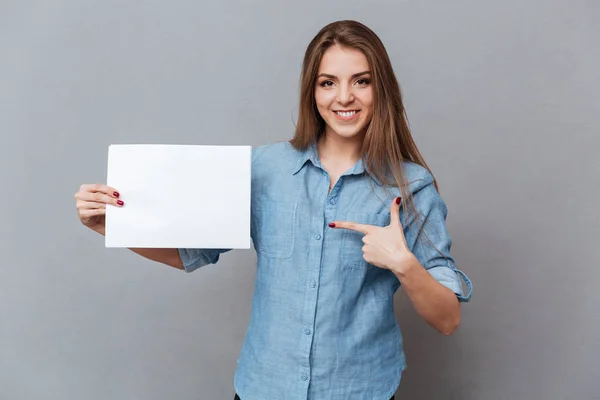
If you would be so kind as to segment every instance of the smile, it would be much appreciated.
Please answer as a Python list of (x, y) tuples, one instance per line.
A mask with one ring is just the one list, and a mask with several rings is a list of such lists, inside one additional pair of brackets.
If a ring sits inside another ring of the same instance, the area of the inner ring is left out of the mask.
[(359, 112), (359, 110), (353, 110), (349, 111), (334, 111), (334, 112), (338, 118), (339, 119), (346, 121), (354, 119), (354, 118)]

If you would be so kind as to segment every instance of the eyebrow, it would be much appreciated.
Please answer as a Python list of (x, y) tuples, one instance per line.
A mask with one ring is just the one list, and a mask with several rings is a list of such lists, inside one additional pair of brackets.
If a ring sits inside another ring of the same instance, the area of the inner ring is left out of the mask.
[[(351, 78), (354, 79), (366, 74), (370, 74), (370, 71), (367, 70), (367, 71), (360, 72), (352, 75)], [(323, 73), (322, 73), (318, 75), (318, 79), (320, 77), (325, 77), (331, 79), (336, 79), (338, 78), (334, 75)]]

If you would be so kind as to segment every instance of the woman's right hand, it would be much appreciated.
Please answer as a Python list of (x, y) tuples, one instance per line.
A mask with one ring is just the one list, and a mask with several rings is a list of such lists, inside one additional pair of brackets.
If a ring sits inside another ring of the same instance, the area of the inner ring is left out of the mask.
[(119, 207), (124, 205), (123, 201), (119, 199), (120, 195), (117, 190), (103, 184), (83, 184), (75, 195), (77, 209), (79, 218), (83, 225), (97, 232), (104, 233), (106, 208), (107, 204)]

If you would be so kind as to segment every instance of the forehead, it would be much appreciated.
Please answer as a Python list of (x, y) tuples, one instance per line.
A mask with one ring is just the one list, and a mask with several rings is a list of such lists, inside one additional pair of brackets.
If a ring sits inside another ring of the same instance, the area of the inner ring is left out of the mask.
[(327, 49), (322, 58), (319, 68), (319, 73), (325, 73), (337, 76), (339, 77), (350, 76), (356, 73), (369, 70), (369, 65), (366, 56), (360, 51), (354, 48), (342, 47), (338, 45), (334, 45)]

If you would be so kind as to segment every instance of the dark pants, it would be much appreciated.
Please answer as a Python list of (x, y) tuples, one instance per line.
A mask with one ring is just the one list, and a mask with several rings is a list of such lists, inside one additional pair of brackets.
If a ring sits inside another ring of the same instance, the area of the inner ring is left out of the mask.
[[(237, 394), (235, 394), (235, 396), (234, 400), (241, 400)], [(392, 396), (390, 400), (395, 400), (395, 396)]]

